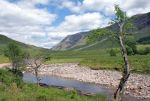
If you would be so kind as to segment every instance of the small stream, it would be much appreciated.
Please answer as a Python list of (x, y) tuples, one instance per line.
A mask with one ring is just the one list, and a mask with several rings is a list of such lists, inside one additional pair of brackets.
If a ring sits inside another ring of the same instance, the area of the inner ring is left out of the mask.
[[(105, 86), (93, 84), (83, 82), (75, 80), (67, 79), (54, 76), (45, 75), (41, 75), (40, 78), (41, 79), (40, 83), (42, 83), (46, 84), (50, 86), (61, 87), (68, 88), (72, 88), (83, 92), (90, 93), (95, 93), (99, 94), (97, 93), (103, 94), (109, 96), (109, 98), (113, 98), (113, 96), (114, 90), (110, 88), (106, 88)], [(23, 80), (27, 82), (29, 82), (36, 83), (36, 79), (34, 75), (30, 73), (24, 73)], [(125, 95), (123, 99), (125, 100), (123, 101), (148, 101), (146, 100), (140, 100), (136, 98), (132, 97), (128, 95)]]

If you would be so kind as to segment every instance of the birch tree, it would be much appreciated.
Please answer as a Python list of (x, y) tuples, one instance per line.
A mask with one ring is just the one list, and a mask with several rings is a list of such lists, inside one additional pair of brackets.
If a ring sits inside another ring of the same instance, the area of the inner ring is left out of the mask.
[(121, 98), (124, 92), (124, 89), (127, 81), (130, 75), (130, 68), (127, 52), (127, 50), (125, 46), (125, 38), (126, 34), (129, 34), (130, 33), (130, 29), (133, 29), (134, 28), (132, 24), (129, 20), (124, 11), (122, 11), (118, 5), (115, 5), (115, 17), (111, 22), (110, 24), (113, 25), (117, 26), (117, 29), (115, 31), (110, 29), (113, 29), (109, 27), (100, 29), (99, 33), (98, 31), (97, 33), (96, 30), (92, 31), (91, 35), (89, 36), (88, 40), (91, 42), (95, 41), (100, 40), (105, 37), (107, 36), (107, 38), (112, 39), (110, 38), (115, 38), (118, 42), (120, 47), (122, 59), (123, 59), (123, 74), (117, 89), (115, 93), (114, 94), (114, 99), (118, 100), (116, 101), (121, 101)]

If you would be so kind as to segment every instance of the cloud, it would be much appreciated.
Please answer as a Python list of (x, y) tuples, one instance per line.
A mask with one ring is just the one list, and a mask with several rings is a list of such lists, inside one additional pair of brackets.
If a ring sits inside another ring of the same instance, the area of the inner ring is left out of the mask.
[(117, 4), (121, 6), (121, 8), (125, 10), (129, 16), (130, 16), (140, 13), (145, 13), (150, 11), (150, 1), (148, 0), (83, 0), (83, 2), (76, 3), (72, 1), (71, 1), (68, 0), (63, 3), (62, 2), (62, 7), (70, 9), (70, 11), (77, 13), (82, 13), (86, 12), (91, 11), (103, 12), (105, 15), (109, 16), (113, 14), (114, 10), (114, 5)]
[[(123, 0), (125, 1), (120, 2), (122, 3), (120, 4), (122, 7), (125, 11), (127, 11), (128, 16), (130, 16), (141, 13), (146, 13), (150, 11), (150, 1), (148, 0)], [(125, 5), (122, 5), (121, 4), (124, 4)]]
[(73, 32), (76, 31), (81, 31), (88, 30), (100, 27), (105, 24), (106, 26), (107, 20), (103, 17), (105, 16), (100, 15), (100, 13), (99, 13), (93, 12), (95, 13), (87, 13), (79, 15), (72, 15), (66, 16), (64, 22), (62, 23), (61, 24), (58, 29), (62, 30), (73, 31)]
[[(42, 2), (41, 2), (42, 0), (32, 0), (19, 1), (16, 3), (11, 3), (5, 0), (0, 0), (0, 24), (1, 22), (0, 29), (0, 33), (8, 36), (19, 41), (24, 42), (29, 44), (38, 45), (35, 41), (33, 36), (45, 36), (45, 30), (44, 30), (46, 27), (51, 25), (54, 20), (55, 22), (56, 16), (56, 14), (49, 13), (46, 9), (37, 9), (35, 6), (35, 4), (40, 3), (46, 3), (46, 0), (45, 0)], [(28, 4), (29, 1), (31, 1), (29, 5)], [(20, 37), (22, 38), (19, 38)]]
[(76, 14), (66, 16), (64, 20), (59, 26), (48, 29), (46, 30), (51, 30), (51, 34), (50, 32), (49, 35), (53, 36), (52, 35), (64, 37), (64, 36), (72, 34), (83, 31), (88, 31), (92, 29), (98, 28), (99, 27), (103, 27), (107, 25), (109, 21), (110, 20), (104, 17), (104, 16), (99, 13), (93, 12), (95, 13), (87, 13), (78, 15), (74, 15)]

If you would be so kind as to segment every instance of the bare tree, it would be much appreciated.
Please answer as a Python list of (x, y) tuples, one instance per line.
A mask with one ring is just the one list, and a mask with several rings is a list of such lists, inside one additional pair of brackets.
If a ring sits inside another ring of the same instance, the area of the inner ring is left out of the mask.
[(26, 65), (31, 68), (29, 68), (32, 72), (33, 70), (36, 78), (37, 84), (38, 86), (40, 82), (39, 72), (39, 69), (42, 65), (44, 61), (45, 60), (41, 57), (33, 57), (35, 58), (26, 59), (25, 62), (26, 60)]

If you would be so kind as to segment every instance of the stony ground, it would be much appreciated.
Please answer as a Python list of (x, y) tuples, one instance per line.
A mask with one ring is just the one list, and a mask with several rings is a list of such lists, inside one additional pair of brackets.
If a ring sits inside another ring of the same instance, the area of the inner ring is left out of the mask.
[[(67, 63), (65, 64), (52, 64), (43, 66), (40, 70), (40, 73), (43, 74), (53, 75), (62, 77), (67, 78), (73, 79), (85, 82), (100, 84), (105, 85), (108, 87), (117, 87), (118, 84), (121, 77), (121, 73), (116, 71), (102, 70), (92, 70), (86, 67), (80, 67), (78, 64), (74, 63)], [(146, 75), (135, 74), (131, 74), (128, 82), (126, 88), (126, 93), (133, 96), (141, 98), (146, 98), (150, 99), (150, 76)]]

